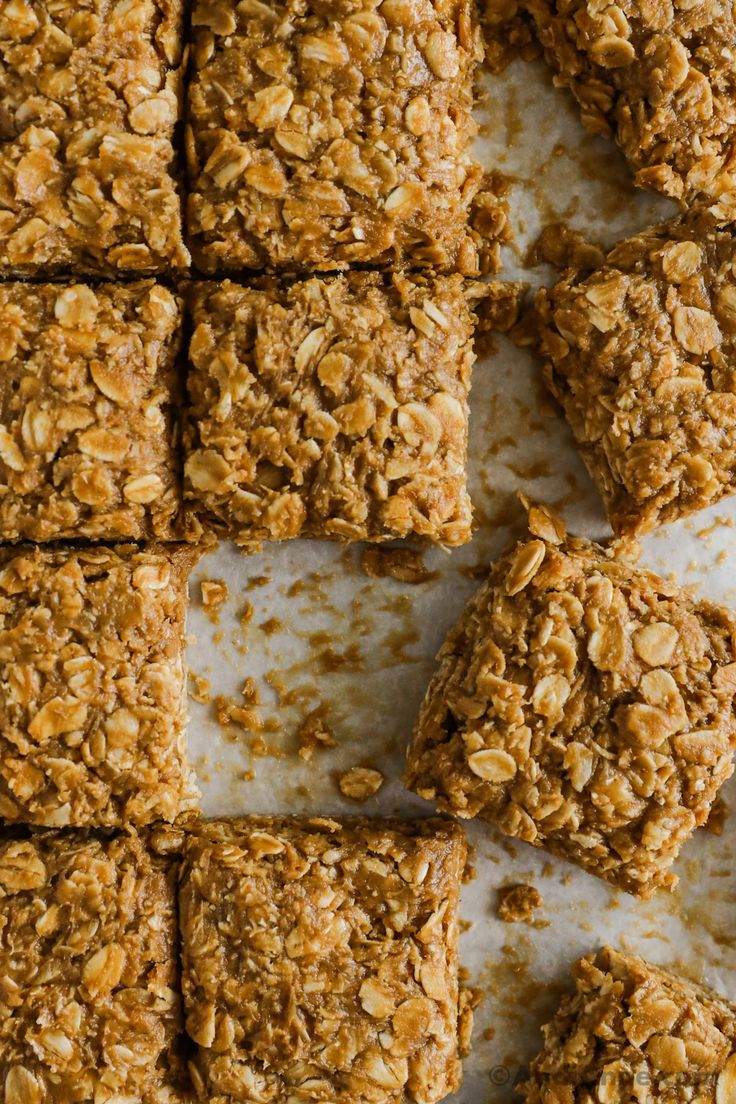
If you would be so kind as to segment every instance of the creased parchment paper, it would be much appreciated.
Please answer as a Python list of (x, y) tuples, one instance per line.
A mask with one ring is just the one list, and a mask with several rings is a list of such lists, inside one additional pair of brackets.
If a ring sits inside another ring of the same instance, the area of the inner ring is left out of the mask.
[[(477, 583), (472, 576), (514, 537), (523, 521), (516, 491), (560, 506), (571, 531), (602, 539), (608, 531), (600, 501), (575, 452), (566, 426), (547, 401), (537, 360), (500, 337), (495, 354), (476, 363), (471, 400), (470, 482), (479, 526), (472, 544), (456, 552), (429, 551), (423, 558), (433, 578), (416, 586), (368, 576), (361, 570), (362, 549), (315, 542), (290, 542), (247, 557), (226, 544), (202, 560), (193, 576), (188, 659), (191, 671), (210, 682), (211, 703), (191, 703), (190, 748), (199, 776), (206, 816), (256, 812), (300, 813), (427, 814), (431, 808), (402, 789), (401, 776), (406, 742), (439, 645)], [(503, 1104), (518, 1099), (513, 1085), (541, 1044), (539, 1029), (555, 1008), (574, 959), (608, 941), (674, 967), (736, 999), (734, 834), (736, 817), (729, 818), (720, 838), (701, 829), (677, 864), (678, 890), (642, 904), (532, 847), (506, 840), (485, 826), (468, 822), (476, 875), (463, 889), (461, 954), (472, 984), (484, 989), (458, 1103)], [(486, 77), (477, 153), (484, 166), (508, 174), (515, 241), (506, 251), (502, 278), (551, 283), (552, 269), (523, 269), (520, 260), (545, 223), (559, 218), (606, 246), (675, 210), (668, 202), (634, 189), (626, 165), (613, 144), (585, 136), (569, 95), (554, 89), (544, 64), (517, 62), (502, 75)], [(736, 605), (736, 503), (725, 502), (687, 522), (669, 527), (644, 540), (642, 563), (712, 598)], [(535, 925), (502, 923), (495, 911), (500, 886), (523, 882), (535, 885), (545, 900)], [(214, 701), (221, 694), (245, 706), (241, 691), (248, 678), (261, 703), (253, 711), (264, 730), (225, 729), (216, 719)], [(386, 781), (376, 796), (360, 803), (343, 798), (336, 780), (355, 764), (379, 769)], [(298, 756), (297, 729), (314, 708), (325, 720), (337, 746), (316, 751), (308, 762)], [(215, 625), (202, 608), (200, 582), (224, 578), (230, 593)], [(736, 800), (733, 781), (723, 793), (729, 806)]]

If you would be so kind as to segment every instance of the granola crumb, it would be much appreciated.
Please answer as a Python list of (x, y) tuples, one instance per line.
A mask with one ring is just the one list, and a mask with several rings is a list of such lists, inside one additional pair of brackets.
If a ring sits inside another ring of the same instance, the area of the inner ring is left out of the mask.
[(245, 681), (241, 693), (247, 705), (252, 706), (260, 705), (260, 694), (255, 680), (249, 676)]
[(308, 713), (297, 729), (298, 756), (308, 763), (317, 751), (337, 746), (333, 732), (328, 722), (329, 708), (325, 703), (321, 703)]
[(476, 285), (478, 293), (473, 295), (473, 303), (476, 320), (476, 326), (474, 332), (474, 348), (477, 355), (481, 357), (491, 355), (496, 349), (494, 334), (508, 334), (512, 335), (519, 321), (528, 286), (522, 282), (494, 281), (490, 283)]
[(513, 240), (514, 235), (510, 224), (508, 208), (503, 198), (510, 189), (510, 182), (501, 172), (484, 173), (479, 189), (472, 202), (469, 213), (470, 230), (477, 252), (479, 273), (484, 276), (499, 272), (502, 266), (501, 255), (501, 246)]
[[(271, 581), (271, 576), (268, 574), (261, 574), (250, 578), (245, 588), (248, 591), (258, 590), (269, 585)], [(250, 603), (246, 603), (247, 606)]]
[(356, 767), (349, 768), (339, 779), (339, 788), (345, 796), (358, 801), (363, 801), (375, 795), (384, 783), (384, 777), (379, 770), (368, 768)]
[(203, 608), (209, 620), (214, 624), (219, 624), (220, 615), (222, 605), (229, 599), (229, 589), (224, 579), (213, 579), (211, 580), (203, 580), (200, 585)]
[(249, 747), (253, 755), (259, 758), (267, 757), (272, 754), (272, 750), (266, 742), (260, 735), (249, 742)]
[(216, 722), (224, 729), (235, 727), (247, 732), (257, 732), (263, 730), (263, 721), (257, 710), (245, 707), (232, 697), (227, 695), (219, 695), (214, 699)]
[(473, 862), (471, 857), (469, 857), (464, 870), (462, 879), (464, 884), (468, 884), (475, 880), (477, 876), (477, 868)]
[(361, 565), (364, 574), (373, 578), (390, 577), (400, 582), (414, 585), (428, 582), (438, 577), (437, 573), (428, 569), (424, 563), (421, 552), (412, 549), (396, 548), (368, 548), (363, 553)]
[(191, 669), (188, 674), (189, 684), (189, 696), (196, 702), (200, 704), (209, 704), (211, 700), (211, 685), (210, 680), (203, 676), (197, 674)]
[(539, 892), (533, 885), (521, 884), (503, 887), (499, 890), (497, 908), (497, 916), (506, 923), (524, 922), (531, 923), (534, 918), (534, 912), (544, 906), (543, 898)]
[(284, 630), (284, 624), (279, 618), (271, 617), (259, 624), (258, 627), (262, 633), (267, 636), (273, 636)]

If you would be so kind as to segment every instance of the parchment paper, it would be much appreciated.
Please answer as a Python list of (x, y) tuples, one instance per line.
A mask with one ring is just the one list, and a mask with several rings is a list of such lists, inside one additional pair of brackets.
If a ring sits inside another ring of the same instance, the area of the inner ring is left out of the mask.
[[(362, 549), (315, 542), (289, 542), (246, 557), (227, 544), (205, 558), (193, 574), (188, 661), (192, 671), (211, 681), (211, 692), (240, 700), (246, 678), (254, 680), (264, 731), (222, 730), (212, 704), (191, 703), (190, 749), (199, 776), (206, 816), (254, 812), (397, 814), (429, 813), (431, 807), (404, 791), (400, 781), (407, 736), (433, 667), (436, 650), (478, 582), (471, 576), (509, 542), (523, 521), (516, 490), (561, 507), (571, 531), (600, 539), (608, 532), (600, 500), (575, 453), (566, 425), (548, 404), (536, 359), (499, 337), (495, 354), (475, 366), (471, 405), (470, 483), (480, 527), (471, 545), (457, 552), (425, 552), (423, 561), (436, 577), (417, 586), (367, 577), (361, 569)], [(469, 821), (476, 876), (463, 890), (461, 955), (471, 983), (484, 989), (486, 999), (477, 1010), (473, 1052), (467, 1061), (464, 1086), (455, 1099), (462, 1104), (505, 1104), (518, 1098), (512, 1086), (541, 1044), (540, 1028), (569, 984), (573, 959), (609, 941), (684, 972), (736, 999), (734, 819), (729, 818), (721, 838), (701, 829), (677, 865), (679, 889), (641, 904), (575, 868)], [(550, 283), (553, 271), (523, 269), (519, 260), (544, 223), (559, 218), (607, 245), (672, 212), (668, 202), (634, 189), (628, 169), (613, 144), (586, 137), (569, 95), (553, 88), (545, 64), (517, 62), (500, 77), (487, 77), (477, 154), (487, 169), (499, 169), (514, 179), (511, 202), (516, 241), (505, 253), (504, 278)], [(666, 528), (644, 541), (643, 563), (709, 597), (735, 604), (736, 503), (726, 502), (688, 522)], [(536, 925), (502, 923), (495, 914), (498, 888), (521, 881), (536, 885), (545, 900)], [(379, 768), (387, 780), (376, 796), (360, 804), (343, 798), (335, 779), (353, 764)], [(325, 716), (337, 746), (315, 752), (309, 763), (298, 757), (296, 732), (305, 715), (318, 706)], [(200, 595), (200, 580), (219, 578), (227, 581), (230, 594), (216, 626), (204, 613)], [(733, 805), (736, 785), (726, 786), (725, 800)]]

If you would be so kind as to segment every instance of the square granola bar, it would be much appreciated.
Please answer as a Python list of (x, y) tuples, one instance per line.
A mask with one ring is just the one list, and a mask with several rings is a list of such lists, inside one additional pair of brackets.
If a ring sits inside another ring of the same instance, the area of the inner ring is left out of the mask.
[(564, 999), (554, 1019), (543, 1028), (545, 1047), (532, 1064), (530, 1080), (521, 1089), (527, 1104), (589, 1104), (592, 1100), (604, 1102), (646, 1101), (650, 1104), (680, 1104), (685, 1101), (725, 1104), (736, 1095), (736, 1007), (705, 986), (694, 983), (632, 955), (606, 947), (598, 954), (581, 958), (573, 968), (577, 992)]
[(583, 123), (591, 133), (616, 138), (634, 172), (636, 183), (689, 203), (699, 195), (720, 196), (732, 190), (736, 181), (736, 68), (734, 47), (736, 27), (733, 5), (727, 0), (707, 0), (701, 3), (644, 3), (639, 0), (595, 5), (585, 0), (524, 0), (555, 76), (555, 83), (571, 90), (580, 104)]
[(572, 861), (618, 887), (644, 897), (677, 881), (670, 869), (685, 841), (707, 818), (720, 786), (732, 774), (736, 734), (733, 699), (736, 688), (736, 614), (709, 602), (693, 600), (678, 586), (619, 560), (592, 542), (567, 537), (558, 519), (537, 506), (530, 511), (530, 536), (493, 564), (487, 581), (472, 599), (438, 655), (440, 665), (423, 702), (408, 755), (407, 785), (458, 817), (481, 817), (507, 833)]
[(28, 839), (0, 841), (0, 1080), (6, 1104), (60, 1104), (125, 1101), (147, 1104), (165, 1100), (165, 1085), (175, 1077), (174, 1044), (182, 1029), (177, 966), (174, 866), (156, 855), (135, 835), (95, 839), (84, 833), (47, 832)]
[(182, 239), (182, 215), (172, 138), (180, 114), (183, 0), (12, 0), (0, 7), (0, 274), (43, 275), (68, 269), (76, 274), (113, 275), (124, 271), (157, 272), (188, 266), (189, 256)]
[(0, 815), (6, 822), (51, 826), (120, 826), (174, 819), (181, 810), (193, 806), (197, 797), (185, 749), (186, 699), (184, 656), (188, 573), (199, 553), (194, 549), (181, 546), (139, 548), (121, 545), (117, 549), (58, 550), (30, 548), (4, 549), (0, 555)]
[(468, 395), (472, 363), (472, 315), (461, 276), (433, 279), (395, 277), (388, 283), (378, 274), (353, 273), (330, 280), (312, 279), (285, 287), (269, 281), (257, 289), (230, 284), (194, 284), (190, 302), (194, 329), (190, 347), (189, 424), (185, 431), (185, 497), (205, 514), (208, 526), (244, 545), (299, 536), (378, 541), (412, 535), (454, 546), (470, 540), (471, 508), (466, 489)]
[(471, 204), (482, 183), (482, 172), (466, 150), (475, 129), (471, 115), (474, 71), (482, 53), (472, 0), (287, 0), (261, 1), (196, 0), (192, 16), (194, 74), (189, 92), (187, 145), (191, 191), (188, 204), (189, 242), (198, 267), (206, 273), (244, 268), (299, 271), (341, 270), (356, 263), (477, 273), (476, 241), (467, 224)]
[(339, 1100), (341, 1104), (433, 1104), (458, 1087), (460, 1079), (459, 1042), (469, 1032), (469, 1017), (458, 992), (457, 902), (467, 851), (462, 831), (450, 822), (254, 818), (206, 823), (186, 844), (180, 896), (183, 949), (183, 981), (187, 1031), (198, 1046), (191, 1068), (199, 1097), (213, 1104), (241, 1101)]
[(178, 453), (179, 358), (182, 303), (168, 289), (149, 280), (125, 285), (0, 284), (0, 537), (1, 541), (74, 539), (135, 540), (152, 538), (170, 539), (177, 533), (181, 504), (181, 477)]
[(595, 271), (569, 271), (555, 287), (536, 296), (541, 350), (546, 359), (546, 381), (562, 406), (586, 464), (603, 495), (613, 530), (621, 536), (642, 533), (708, 506), (736, 490), (736, 232), (736, 205), (732, 200), (689, 212), (619, 244)]

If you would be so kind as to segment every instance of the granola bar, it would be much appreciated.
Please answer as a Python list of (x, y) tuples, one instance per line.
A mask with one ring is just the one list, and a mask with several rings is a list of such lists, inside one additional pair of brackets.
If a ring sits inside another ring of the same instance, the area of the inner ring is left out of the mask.
[(257, 818), (206, 823), (186, 844), (180, 896), (183, 949), (183, 983), (187, 1031), (198, 1047), (191, 1069), (199, 1097), (211, 1104), (251, 1100), (269, 1104), (291, 1100), (339, 1100), (341, 1104), (433, 1104), (459, 1086), (458, 1032), (465, 1039), (469, 1026), (458, 990), (457, 911), (459, 884), (466, 860), (465, 838), (457, 826), (441, 821), (306, 820)]
[[(187, 146), (191, 191), (187, 208), (190, 245), (197, 264), (204, 273), (252, 269), (308, 271), (340, 270), (358, 263), (477, 273), (476, 239), (467, 225), (472, 202), (482, 185), (482, 172), (466, 150), (475, 127), (471, 116), (473, 75), (482, 51), (472, 0), (322, 0), (248, 0), (235, 6), (230, 0), (196, 0), (193, 12), (193, 76), (188, 98)], [(494, 233), (506, 225), (500, 217)]]
[(353, 273), (330, 280), (312, 279), (286, 287), (271, 282), (258, 289), (225, 283), (194, 285), (190, 301), (194, 329), (190, 347), (189, 424), (185, 432), (185, 497), (206, 516), (208, 527), (244, 545), (299, 536), (378, 540), (414, 535), (454, 546), (470, 540), (471, 508), (465, 481), (469, 384), (472, 364), (472, 315), (461, 276), (410, 279), (395, 275), (389, 283), (377, 274)]
[(157, 272), (188, 266), (189, 256), (183, 244), (181, 203), (177, 188), (172, 137), (180, 114), (183, 2), (176, 0), (13, 0), (0, 7), (0, 274), (44, 275), (66, 269), (78, 274), (113, 275), (124, 271)]
[(84, 833), (44, 832), (27, 839), (0, 842), (0, 1078), (6, 1104), (60, 1104), (125, 1101), (148, 1104), (166, 1100), (165, 1088), (176, 1072), (175, 1039), (182, 1029), (177, 971), (174, 866), (153, 854), (136, 835), (97, 840)]
[(524, 0), (524, 6), (531, 14), (547, 58), (556, 74), (555, 83), (571, 90), (579, 102), (583, 122), (591, 133), (617, 139), (635, 175), (636, 183), (688, 203), (699, 195), (720, 196), (733, 189), (736, 178), (736, 70), (734, 47), (736, 28), (733, 5), (727, 0), (709, 0), (696, 4), (650, 4), (635, 0), (597, 5), (581, 0)]
[(521, 1089), (527, 1104), (590, 1104), (593, 1100), (611, 1104), (633, 1100), (656, 1104), (681, 1104), (685, 1101), (701, 1104), (727, 1104), (736, 1097), (736, 1007), (705, 986), (694, 983), (632, 955), (608, 948), (578, 960), (573, 969), (577, 992), (565, 998), (555, 1018), (543, 1028), (545, 1047), (532, 1064), (530, 1080)]
[(187, 576), (198, 551), (180, 546), (139, 548), (120, 546), (116, 549), (56, 550), (35, 548), (5, 549), (0, 554), (0, 815), (5, 821), (54, 827), (95, 825), (112, 827), (174, 819), (181, 810), (192, 806), (197, 796), (187, 759), (185, 743), (186, 709), (184, 659)]
[(610, 522), (617, 534), (634, 535), (690, 514), (736, 491), (736, 288), (733, 275), (736, 258), (736, 205), (732, 200), (668, 221), (619, 244), (595, 271), (570, 270), (555, 287), (537, 294), (537, 313), (548, 384), (564, 410), (585, 461), (605, 500)]
[(4, 283), (0, 291), (0, 539), (41, 541), (84, 538), (109, 540), (170, 539), (176, 534), (181, 504), (181, 480), (178, 457), (178, 363), (182, 306), (178, 297), (152, 280), (122, 285)]
[(439, 653), (439, 666), (423, 702), (408, 755), (407, 784), (419, 794), (460, 817), (481, 817), (507, 833), (576, 863), (614, 885), (645, 898), (677, 880), (669, 869), (690, 834), (705, 822), (721, 785), (732, 774), (736, 734), (733, 699), (736, 688), (736, 614), (709, 602), (693, 600), (678, 586), (614, 558), (610, 552), (586, 540), (569, 538), (551, 513), (535, 506), (530, 515), (531, 535), (492, 565), (488, 579), (472, 599)]

